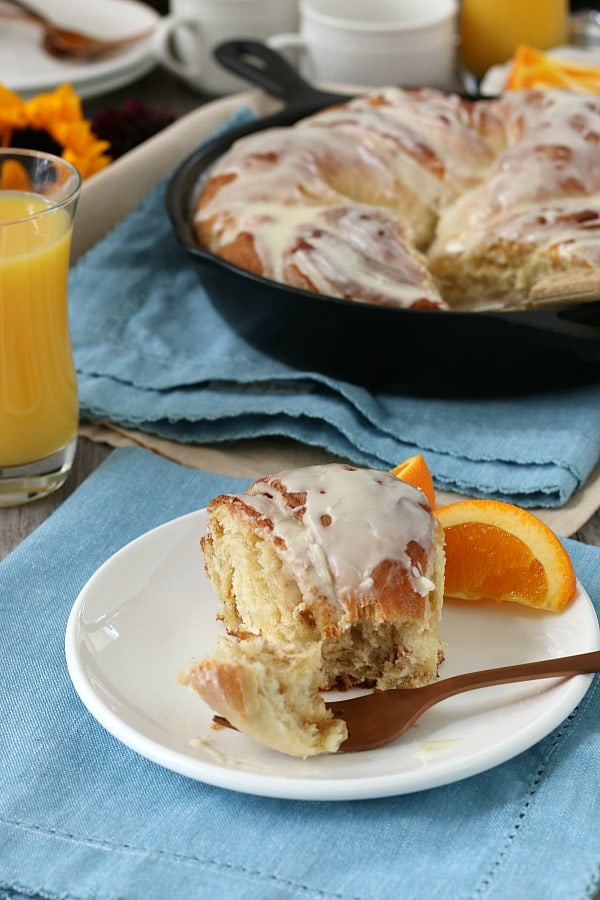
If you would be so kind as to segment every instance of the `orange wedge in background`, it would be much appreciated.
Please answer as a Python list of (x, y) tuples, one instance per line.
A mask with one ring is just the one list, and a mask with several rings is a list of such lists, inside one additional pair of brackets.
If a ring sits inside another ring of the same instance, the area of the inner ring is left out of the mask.
[(516, 50), (513, 57), (511, 70), (505, 88), (509, 90), (556, 87), (567, 89), (600, 93), (600, 67), (565, 60), (561, 60), (526, 45), (521, 45)]
[(533, 513), (505, 502), (485, 499), (469, 499), (449, 504), (435, 512), (444, 529), (446, 554), (445, 597), (470, 600), (489, 600), (518, 603), (540, 610), (559, 612), (573, 599), (576, 591), (576, 577), (570, 557), (555, 533)]
[(431, 509), (435, 510), (435, 490), (433, 480), (429, 469), (425, 460), (421, 454), (417, 454), (408, 458), (393, 469), (391, 471), (394, 476), (421, 490), (425, 495), (429, 503)]

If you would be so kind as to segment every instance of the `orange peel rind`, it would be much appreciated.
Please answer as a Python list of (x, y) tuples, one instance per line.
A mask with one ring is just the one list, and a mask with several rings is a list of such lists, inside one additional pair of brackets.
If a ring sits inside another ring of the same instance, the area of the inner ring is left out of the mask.
[(421, 454), (416, 454), (408, 458), (391, 470), (391, 473), (399, 479), (404, 481), (421, 490), (425, 495), (432, 510), (435, 509), (436, 503), (434, 483), (430, 471), (424, 458)]

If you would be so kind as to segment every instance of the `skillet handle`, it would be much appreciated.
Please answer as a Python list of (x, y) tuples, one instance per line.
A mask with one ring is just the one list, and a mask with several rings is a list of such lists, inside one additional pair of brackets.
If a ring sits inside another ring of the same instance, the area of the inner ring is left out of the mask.
[(546, 336), (552, 339), (553, 344), (575, 351), (582, 360), (596, 364), (600, 363), (600, 299), (580, 304), (573, 304), (542, 308), (536, 310), (526, 309), (519, 311), (503, 313), (501, 318), (505, 324), (520, 331), (531, 329), (533, 335), (539, 335), (541, 340)]
[(338, 102), (349, 99), (350, 95), (325, 92), (314, 87), (303, 79), (294, 67), (289, 64), (279, 53), (262, 43), (250, 40), (241, 39), (224, 42), (213, 48), (213, 54), (219, 63), (232, 72), (266, 91), (269, 95), (292, 104), (300, 103), (312, 106)]

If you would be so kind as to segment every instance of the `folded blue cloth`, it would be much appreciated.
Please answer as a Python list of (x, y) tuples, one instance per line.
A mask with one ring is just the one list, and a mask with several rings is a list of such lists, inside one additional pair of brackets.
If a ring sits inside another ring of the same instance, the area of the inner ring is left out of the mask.
[[(531, 507), (561, 507), (583, 484), (600, 457), (600, 383), (522, 397), (475, 400), (428, 399), (377, 393), (315, 373), (296, 370), (245, 344), (215, 312), (202, 287), (197, 266), (177, 243), (164, 207), (165, 182), (160, 184), (112, 232), (75, 265), (70, 279), (71, 324), (83, 415), (93, 419), (106, 420), (181, 442), (208, 443), (263, 436), (289, 436), (310, 445), (323, 447), (358, 464), (386, 468), (419, 451), (426, 457), (438, 489), (499, 498)], [(249, 114), (242, 109), (236, 123)]]
[[(526, 752), (493, 770), (443, 788), (391, 798), (339, 803), (288, 801), (235, 793), (190, 780), (147, 761), (109, 736), (84, 708), (69, 681), (62, 647), (69, 612), (81, 588), (97, 567), (125, 543), (158, 524), (202, 506), (217, 492), (239, 488), (243, 482), (186, 468), (137, 449), (117, 450), (45, 523), (0, 564), (0, 616), (2, 622), (0, 748), (0, 897), (93, 900), (164, 900), (171, 897), (279, 900), (285, 897), (396, 900), (467, 900), (474, 897), (579, 900), (593, 897), (600, 886), (600, 806), (597, 801), (598, 760), (600, 756), (600, 681), (597, 677), (577, 710), (553, 733)], [(600, 549), (566, 540), (579, 577), (600, 609)]]

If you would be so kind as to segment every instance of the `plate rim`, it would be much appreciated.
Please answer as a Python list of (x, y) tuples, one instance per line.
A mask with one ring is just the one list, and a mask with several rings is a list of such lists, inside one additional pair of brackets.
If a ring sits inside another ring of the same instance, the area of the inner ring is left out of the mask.
[[(53, 90), (65, 81), (69, 82), (80, 95), (87, 97), (86, 88), (101, 90), (105, 82), (112, 85), (118, 75), (125, 79), (129, 74), (136, 79), (139, 71), (156, 65), (152, 49), (153, 43), (153, 32), (122, 52), (107, 60), (83, 64), (80, 68), (67, 64), (66, 71), (57, 70), (55, 74), (24, 76), (17, 73), (3, 79), (6, 87), (26, 98), (39, 93)], [(148, 17), (149, 27), (154, 29), (160, 20), (160, 15), (153, 7), (138, 0), (121, 0), (121, 2), (144, 10)]]
[[(87, 676), (80, 654), (81, 645), (78, 639), (78, 623), (88, 595), (114, 561), (144, 543), (150, 535), (159, 536), (161, 532), (176, 528), (184, 529), (190, 522), (205, 515), (205, 507), (174, 518), (146, 531), (122, 546), (98, 566), (82, 587), (69, 613), (64, 638), (64, 649), (68, 675), (79, 698), (92, 717), (112, 736), (142, 757), (166, 769), (196, 781), (245, 794), (280, 799), (331, 801), (361, 800), (397, 796), (432, 789), (467, 779), (496, 767), (528, 750), (561, 724), (583, 699), (592, 684), (594, 675), (577, 675), (556, 684), (563, 691), (559, 702), (551, 705), (535, 719), (535, 724), (502, 741), (500, 747), (487, 747), (463, 762), (452, 760), (416, 771), (360, 777), (332, 779), (326, 776), (294, 778), (284, 775), (248, 772), (198, 759), (162, 744), (121, 719), (98, 694)], [(583, 585), (577, 580), (578, 591), (596, 627), (590, 635), (590, 650), (600, 649), (600, 626), (592, 601)]]

